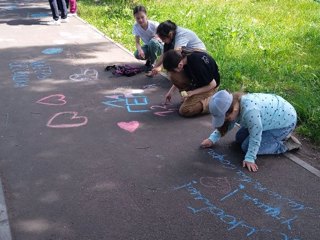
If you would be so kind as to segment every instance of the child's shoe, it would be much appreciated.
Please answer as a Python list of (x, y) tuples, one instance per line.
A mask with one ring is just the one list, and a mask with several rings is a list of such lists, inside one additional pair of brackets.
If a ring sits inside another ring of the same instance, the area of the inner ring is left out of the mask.
[(295, 137), (290, 134), (284, 142), (284, 145), (287, 147), (288, 151), (296, 150), (300, 149), (302, 145), (300, 141)]

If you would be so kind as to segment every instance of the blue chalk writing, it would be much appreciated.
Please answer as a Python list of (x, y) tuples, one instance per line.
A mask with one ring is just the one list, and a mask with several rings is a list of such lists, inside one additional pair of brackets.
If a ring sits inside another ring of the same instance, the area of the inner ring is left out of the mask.
[(32, 19), (33, 18), (40, 18), (47, 17), (50, 15), (47, 13), (43, 12), (41, 13), (35, 13), (30, 15)]
[(209, 150), (208, 153), (213, 159), (217, 160), (222, 164), (224, 168), (231, 169), (236, 169), (237, 167), (236, 165), (232, 164), (229, 160), (225, 160), (224, 157), (224, 155), (217, 154), (214, 150)]
[[(193, 185), (199, 182), (193, 180), (188, 183), (174, 188), (174, 190), (180, 190), (185, 189), (192, 196), (194, 200), (200, 201), (205, 205), (198, 207), (196, 207), (189, 205), (186, 207), (194, 214), (207, 213), (212, 215), (217, 219), (226, 224), (227, 224), (227, 230), (229, 231), (239, 229), (246, 230), (245, 237), (252, 237), (258, 234), (264, 233), (265, 234), (273, 234), (271, 239), (277, 239), (277, 236), (284, 240), (302, 240), (296, 237), (291, 237), (284, 233), (275, 231), (275, 230), (263, 228), (260, 229), (251, 225), (242, 219), (238, 217), (229, 214), (223, 209), (214, 204)], [(274, 208), (265, 204), (261, 203), (258, 199), (254, 199), (248, 195), (244, 193), (244, 199), (253, 201), (255, 205), (259, 205), (268, 215), (272, 215), (277, 216), (281, 209)], [(292, 218), (281, 222), (281, 224), (286, 224), (288, 229), (291, 230), (291, 223), (297, 218), (296, 216)], [(244, 189), (244, 187), (241, 183), (236, 191), (239, 191), (239, 189)], [(232, 192), (234, 195), (235, 191)], [(278, 219), (283, 219), (282, 217)]]
[(43, 80), (49, 78), (52, 74), (51, 67), (48, 65), (43, 61), (36, 61), (31, 63), (25, 62), (15, 62), (9, 63), (9, 67), (12, 73), (12, 79), (15, 84), (14, 86), (17, 87), (27, 87), (30, 80), (30, 75), (35, 74), (38, 80)]
[(29, 75), (30, 73), (28, 63), (20, 62), (14, 62), (9, 64), (9, 67), (12, 73), (13, 73), (12, 78), (13, 82), (15, 83), (14, 87), (24, 87), (28, 86), (29, 79)]
[(63, 48), (48, 48), (44, 50), (43, 49), (42, 53), (48, 55), (58, 54), (63, 52)]
[(105, 96), (108, 100), (102, 102), (102, 104), (109, 106), (109, 107), (126, 108), (128, 112), (132, 113), (134, 112), (138, 113), (151, 111), (146, 109), (141, 108), (141, 106), (145, 106), (148, 105), (148, 100), (146, 96), (138, 95), (124, 96), (126, 95), (107, 95), (109, 96)]
[(228, 198), (236, 193), (240, 190), (245, 188), (245, 186), (241, 184), (239, 184), (239, 188), (233, 191), (225, 196), (221, 199), (220, 200), (220, 201), (224, 201), (227, 197)]
[(51, 67), (47, 65), (44, 61), (36, 61), (31, 63), (32, 68), (37, 77), (37, 79), (42, 80), (49, 78), (52, 74)]
[(238, 176), (237, 180), (245, 183), (252, 184), (254, 188), (255, 189), (260, 192), (264, 192), (278, 200), (286, 201), (288, 206), (290, 207), (292, 211), (296, 211), (308, 209), (313, 209), (310, 207), (308, 207), (303, 204), (282, 196), (282, 195), (270, 190), (266, 187), (265, 187), (259, 182), (253, 179), (245, 173), (242, 171), (236, 166), (229, 161), (224, 159), (224, 155), (219, 154), (214, 151), (215, 150), (209, 149), (208, 153), (211, 157), (221, 163), (224, 168), (227, 168), (232, 170), (236, 170), (236, 173)]
[(273, 191), (267, 189), (269, 188), (265, 187), (259, 182), (253, 179), (242, 171), (241, 170), (237, 170), (236, 174), (238, 175), (238, 179), (240, 182), (244, 182), (252, 184), (254, 188), (255, 189), (260, 192), (264, 192), (278, 200), (286, 201), (289, 207), (293, 209), (290, 210), (295, 211), (309, 209), (313, 209), (310, 207), (306, 207), (304, 204), (298, 203), (297, 202), (283, 196)]

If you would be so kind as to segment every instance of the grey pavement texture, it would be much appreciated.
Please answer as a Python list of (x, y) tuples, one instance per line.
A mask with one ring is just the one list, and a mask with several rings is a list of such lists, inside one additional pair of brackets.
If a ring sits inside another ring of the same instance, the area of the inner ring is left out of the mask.
[[(177, 112), (179, 97), (175, 97), (173, 104), (168, 106), (161, 105), (170, 84), (163, 76), (148, 78), (141, 74), (131, 77), (115, 77), (109, 72), (104, 72), (104, 66), (115, 64), (142, 64), (134, 59), (132, 55), (78, 18), (70, 18), (70, 22), (59, 26), (46, 26), (51, 16), (47, 0), (16, 1), (0, 0), (0, 172), (12, 236), (15, 240), (44, 240), (69, 239), (84, 240), (121, 239), (192, 239), (196, 240), (215, 239), (256, 239), (309, 240), (320, 239), (320, 227), (319, 178), (284, 156), (263, 156), (258, 158), (259, 172), (251, 173), (241, 167), (242, 154), (238, 146), (233, 143), (233, 133), (224, 138), (213, 150), (199, 150), (199, 143), (211, 133), (210, 115), (194, 118), (181, 118)], [(5, 218), (0, 225), (9, 226)], [(1, 240), (10, 239), (4, 236)]]

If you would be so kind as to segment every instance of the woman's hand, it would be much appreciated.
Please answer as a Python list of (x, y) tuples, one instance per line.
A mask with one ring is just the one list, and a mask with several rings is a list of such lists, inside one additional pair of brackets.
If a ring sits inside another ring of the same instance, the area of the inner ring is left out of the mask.
[(250, 172), (252, 171), (255, 172), (259, 169), (258, 168), (257, 164), (246, 161), (243, 161), (243, 167), (247, 167)]
[(161, 66), (157, 67), (154, 67), (147, 75), (147, 76), (152, 77), (156, 75), (160, 72), (161, 72)]
[(206, 139), (204, 140), (203, 140), (200, 146), (202, 147), (200, 148), (209, 148), (213, 146), (214, 144), (210, 139)]
[(170, 101), (171, 103), (172, 94), (170, 90), (165, 96), (165, 104), (169, 103)]

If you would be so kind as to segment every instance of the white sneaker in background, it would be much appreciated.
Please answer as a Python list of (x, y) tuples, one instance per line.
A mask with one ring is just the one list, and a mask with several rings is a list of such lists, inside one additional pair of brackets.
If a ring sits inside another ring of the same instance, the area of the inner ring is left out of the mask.
[(69, 21), (68, 17), (64, 19), (61, 19), (61, 23), (68, 23)]
[(68, 16), (77, 16), (77, 13), (68, 13)]
[(47, 25), (60, 25), (61, 23), (60, 19), (56, 20), (52, 19), (51, 21), (47, 22)]

